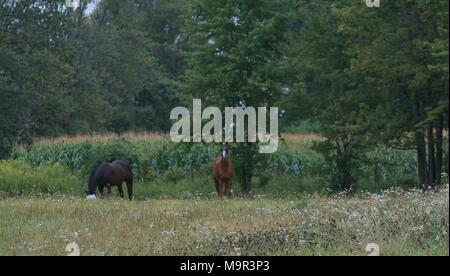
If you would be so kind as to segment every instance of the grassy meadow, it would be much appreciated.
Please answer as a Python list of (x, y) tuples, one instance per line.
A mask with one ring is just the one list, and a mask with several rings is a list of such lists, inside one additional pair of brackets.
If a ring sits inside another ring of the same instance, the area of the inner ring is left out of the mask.
[[(322, 139), (316, 135), (285, 134), (278, 153), (258, 162), (252, 195), (244, 195), (237, 180), (233, 188), (235, 197), (226, 201), (217, 199), (211, 175), (211, 161), (217, 153), (216, 145), (176, 145), (168, 142), (163, 135), (149, 133), (145, 134), (130, 134), (120, 138), (113, 135), (66, 137), (36, 141), (31, 147), (16, 146), (9, 161), (0, 161), (0, 255), (67, 255), (66, 247), (74, 242), (79, 246), (81, 255), (329, 255), (367, 255), (366, 246), (372, 242), (379, 246), (381, 255), (448, 255), (449, 200), (448, 185), (431, 192), (420, 192), (415, 181), (416, 160), (413, 152), (380, 148), (367, 154), (367, 160), (354, 170), (360, 179), (353, 194), (331, 192), (327, 171), (329, 167), (325, 160), (312, 149), (315, 141)], [(87, 179), (87, 173), (96, 160), (107, 160), (120, 158), (131, 160), (135, 176), (135, 201), (131, 202), (119, 200), (115, 189), (112, 196), (93, 202), (83, 200)]]
[(449, 200), (448, 186), (437, 192), (423, 193), (418, 191), (402, 192), (398, 190), (392, 190), (377, 194), (362, 194), (351, 198), (344, 196), (317, 196), (304, 197), (294, 201), (281, 199), (255, 198), (224, 200), (212, 199), (162, 199), (130, 202), (118, 200), (114, 198), (93, 202), (72, 198), (42, 199), (8, 199), (0, 201), (0, 255), (66, 255), (66, 245), (76, 242), (81, 255), (224, 255), (228, 256), (251, 255), (367, 255), (366, 246), (375, 242), (380, 248), (380, 255), (448, 255)]

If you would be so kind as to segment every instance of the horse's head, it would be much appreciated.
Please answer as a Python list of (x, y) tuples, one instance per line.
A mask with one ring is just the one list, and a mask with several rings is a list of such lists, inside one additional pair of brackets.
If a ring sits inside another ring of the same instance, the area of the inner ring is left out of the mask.
[(88, 200), (94, 200), (96, 199), (96, 195), (94, 191), (92, 194), (92, 192), (90, 193), (89, 191), (85, 190), (85, 199)]
[(222, 158), (222, 160), (227, 161), (229, 158), (229, 148), (228, 143), (221, 143), (220, 154)]
[(91, 196), (96, 194), (97, 187), (101, 180), (103, 174), (104, 166), (105, 162), (103, 162), (98, 165), (94, 166), (89, 177), (88, 186), (88, 190), (86, 191), (85, 192), (87, 196)]
[(95, 178), (95, 171), (93, 171), (90, 176), (88, 183), (87, 190), (86, 189), (85, 193), (87, 196), (94, 195), (96, 194), (97, 184), (97, 182)]
[(97, 186), (93, 182), (89, 182), (88, 185), (88, 190), (85, 191), (85, 195), (87, 196), (91, 196), (96, 194), (96, 190)]

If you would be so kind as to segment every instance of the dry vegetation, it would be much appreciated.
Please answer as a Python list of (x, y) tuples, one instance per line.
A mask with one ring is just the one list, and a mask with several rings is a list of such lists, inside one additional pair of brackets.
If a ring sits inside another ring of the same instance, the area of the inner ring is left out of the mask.
[[(284, 167), (290, 174), (283, 177), (277, 173), (264, 185), (256, 184), (254, 198), (240, 195), (236, 184), (235, 199), (223, 201), (216, 199), (208, 168), (202, 175), (203, 160), (209, 163), (210, 157), (216, 153), (214, 149), (200, 145), (191, 149), (178, 148), (171, 144), (167, 135), (155, 133), (129, 133), (124, 135), (129, 142), (113, 141), (118, 137), (113, 134), (42, 139), (31, 150), (17, 149), (16, 160), (0, 161), (0, 255), (66, 255), (66, 245), (76, 242), (79, 246), (81, 255), (312, 255), (367, 255), (366, 244), (378, 243), (381, 255), (449, 255), (449, 194), (448, 185), (438, 191), (424, 193), (418, 190), (403, 191), (398, 189), (390, 189), (380, 192), (384, 186), (376, 189), (377, 193), (360, 192), (354, 195), (326, 195), (318, 191), (326, 187), (322, 178), (302, 175), (303, 171), (323, 174), (324, 163), (310, 148), (311, 142), (321, 139), (320, 135), (306, 134), (282, 134), (285, 141), (269, 167), (275, 172)], [(136, 184), (136, 202), (121, 201), (114, 197), (91, 202), (81, 200), (86, 178), (78, 177), (81, 166), (92, 149), (102, 157), (116, 151), (137, 157), (143, 180)], [(373, 153), (376, 157), (380, 156), (393, 163), (396, 167), (385, 167), (383, 172), (401, 176), (407, 175), (416, 162), (409, 154), (382, 151)], [(192, 179), (186, 177), (185, 168), (198, 164), (200, 174)], [(373, 186), (369, 177), (361, 176), (362, 189)], [(186, 160), (175, 167), (166, 166), (167, 160)]]
[(126, 138), (133, 142), (144, 141), (157, 141), (161, 140), (168, 139), (167, 135), (161, 133), (153, 132), (128, 132), (119, 136), (118, 134), (110, 133), (100, 134), (102, 133), (96, 133), (89, 135), (60, 136), (53, 138), (43, 138), (39, 139), (34, 142), (36, 144), (43, 145), (61, 143), (59, 142), (74, 143), (83, 141), (92, 142), (105, 142), (120, 138)]
[(296, 201), (266, 199), (202, 200), (158, 200), (131, 202), (112, 200), (101, 200), (94, 202), (65, 198), (60, 200), (24, 199), (0, 200), (0, 255), (66, 255), (66, 246), (74, 241), (79, 245), (81, 255), (367, 255), (365, 248), (368, 243), (379, 243), (381, 255), (449, 255), (449, 193), (447, 185), (442, 191), (425, 193), (418, 191), (405, 192), (398, 190), (387, 191), (380, 194), (364, 194), (357, 197), (335, 196), (330, 197), (320, 196), (306, 197)]
[[(99, 133), (95, 133), (91, 135), (60, 136), (53, 138), (44, 138), (38, 139), (33, 143), (40, 145), (44, 145), (60, 143), (60, 142), (73, 143), (84, 141), (91, 142), (105, 142), (120, 138), (126, 138), (133, 142), (146, 141), (150, 141), (171, 140), (168, 134), (153, 132), (128, 132), (120, 136), (118, 134), (110, 133), (103, 134)], [(292, 142), (304, 142), (315, 141), (323, 138), (318, 134), (308, 133), (302, 134), (286, 133), (281, 134), (281, 139)]]

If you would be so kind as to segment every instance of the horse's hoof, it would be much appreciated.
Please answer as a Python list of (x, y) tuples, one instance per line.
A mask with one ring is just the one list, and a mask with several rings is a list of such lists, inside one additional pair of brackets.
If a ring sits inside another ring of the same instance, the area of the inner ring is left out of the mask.
[(88, 195), (87, 197), (86, 195), (86, 200), (96, 200), (96, 198), (97, 200), (96, 195)]

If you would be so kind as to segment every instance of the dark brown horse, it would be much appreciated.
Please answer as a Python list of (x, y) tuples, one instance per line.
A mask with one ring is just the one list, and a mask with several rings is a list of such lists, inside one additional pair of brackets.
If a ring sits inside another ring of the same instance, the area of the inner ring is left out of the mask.
[(221, 143), (220, 154), (213, 162), (213, 174), (216, 187), (218, 195), (221, 199), (224, 196), (231, 197), (232, 193), (232, 181), (234, 174), (233, 162), (229, 158), (229, 150), (228, 143)]
[(97, 187), (99, 190), (102, 197), (106, 187), (110, 196), (111, 192), (111, 186), (117, 186), (121, 198), (124, 198), (124, 193), (122, 187), (123, 182), (126, 182), (128, 192), (129, 200), (132, 200), (133, 192), (133, 178), (132, 171), (130, 165), (127, 161), (119, 160), (111, 163), (103, 162), (93, 170), (90, 176), (88, 185), (87, 198), (95, 198)]

